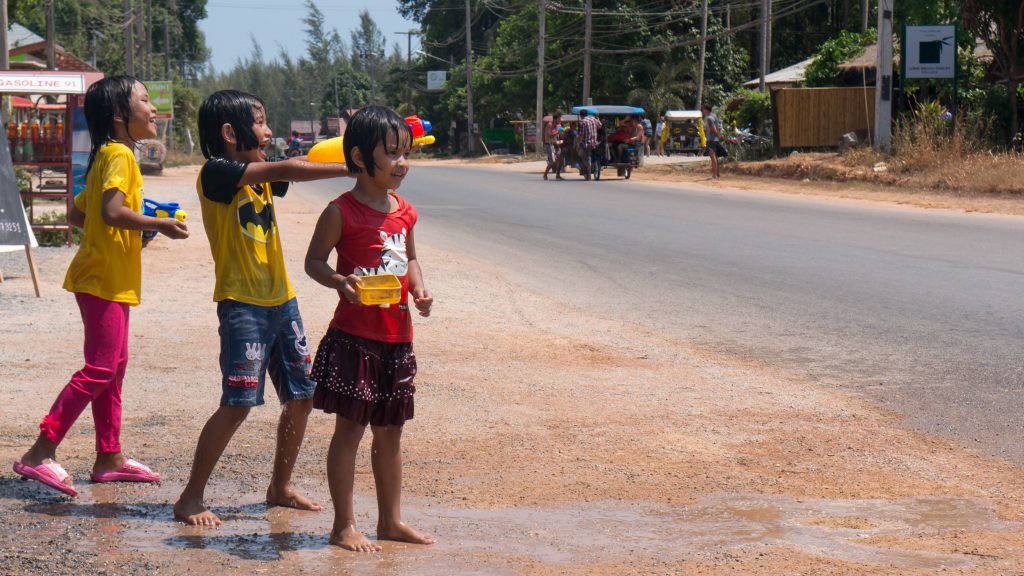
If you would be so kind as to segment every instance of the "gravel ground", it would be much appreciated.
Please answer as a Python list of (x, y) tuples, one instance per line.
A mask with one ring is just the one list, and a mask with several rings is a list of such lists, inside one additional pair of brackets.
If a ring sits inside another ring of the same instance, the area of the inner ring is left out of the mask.
[[(268, 508), (261, 502), (270, 473), (278, 407), (270, 392), (267, 405), (252, 412), (215, 471), (207, 501), (226, 523), (216, 530), (187, 527), (172, 521), (171, 505), (187, 479), (196, 438), (219, 399), (218, 345), (211, 260), (194, 192), (195, 167), (146, 178), (147, 197), (181, 202), (190, 215), (191, 239), (176, 242), (160, 236), (144, 252), (144, 303), (132, 313), (131, 356), (124, 391), (124, 441), (127, 452), (163, 473), (160, 486), (92, 485), (87, 479), (93, 456), (93, 425), (87, 411), (61, 446), (59, 459), (76, 478), (80, 496), (72, 502), (8, 472), (0, 480), (0, 573), (19, 574), (337, 574), (934, 574), (1024, 575), (1024, 476), (1011, 465), (900, 427), (898, 418), (860, 399), (741, 358), (723, 357), (642, 327), (575, 308), (570, 296), (555, 301), (514, 284), (493, 264), (434, 249), (422, 238), (418, 251), (436, 301), (434, 316), (417, 321), (418, 388), (416, 418), (405, 427), (405, 520), (439, 538), (431, 548), (385, 542), (382, 554), (357, 555), (326, 545), (332, 519), (324, 467), (333, 421), (314, 412), (294, 477), (301, 489), (329, 508), (320, 514)], [(59, 288), (73, 249), (42, 248), (34, 251), (43, 287), (43, 298), (34, 298), (23, 251), (0, 254), (5, 281), (0, 286), (0, 460), (11, 463), (33, 442), (38, 421), (81, 360), (81, 322), (72, 296)], [(287, 257), (311, 343), (320, 342), (337, 297), (305, 277), (300, 263), (320, 207), (299, 185), (277, 207)], [(377, 515), (365, 442), (356, 477), (358, 523), (372, 535)]]

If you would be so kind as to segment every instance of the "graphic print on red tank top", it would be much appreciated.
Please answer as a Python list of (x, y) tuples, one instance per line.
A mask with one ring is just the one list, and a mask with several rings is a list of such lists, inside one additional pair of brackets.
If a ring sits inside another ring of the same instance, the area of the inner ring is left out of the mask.
[(418, 218), (415, 208), (398, 195), (392, 193), (399, 207), (391, 213), (380, 212), (360, 203), (350, 191), (332, 201), (340, 211), (342, 219), (342, 235), (335, 247), (338, 255), (336, 271), (343, 275), (355, 274), (359, 276), (389, 273), (395, 274), (401, 282), (401, 299), (398, 304), (375, 306), (353, 304), (341, 297), (330, 326), (348, 333), (369, 339), (387, 342), (412, 342), (412, 325), (408, 302), (408, 260), (406, 241)]

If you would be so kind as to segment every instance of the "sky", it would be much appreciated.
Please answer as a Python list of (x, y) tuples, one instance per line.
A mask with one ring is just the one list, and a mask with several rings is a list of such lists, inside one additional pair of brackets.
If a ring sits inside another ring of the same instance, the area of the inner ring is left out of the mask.
[[(252, 52), (252, 36), (256, 37), (263, 49), (264, 58), (275, 59), (282, 45), (294, 59), (305, 53), (304, 25), (301, 20), (307, 15), (303, 0), (208, 0), (206, 6), (208, 17), (199, 23), (211, 52), (211, 63), (217, 71), (229, 71), (238, 60), (248, 57)], [(335, 28), (346, 43), (350, 43), (350, 32), (358, 26), (358, 15), (361, 10), (367, 9), (386, 39), (388, 54), (397, 42), (403, 54), (407, 51), (407, 35), (395, 33), (419, 29), (418, 23), (403, 19), (397, 10), (398, 0), (313, 0), (324, 15), (328, 29)], [(418, 39), (413, 35), (412, 50), (418, 50)]]

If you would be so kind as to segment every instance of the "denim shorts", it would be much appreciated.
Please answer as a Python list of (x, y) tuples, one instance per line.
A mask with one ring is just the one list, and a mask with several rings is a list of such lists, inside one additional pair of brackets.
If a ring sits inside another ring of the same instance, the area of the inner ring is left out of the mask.
[(268, 370), (280, 402), (312, 398), (316, 384), (310, 379), (311, 357), (295, 298), (277, 306), (260, 306), (229, 300), (220, 301), (217, 306), (221, 347), (220, 360), (222, 375), (222, 406), (254, 407), (264, 404), (265, 377)]

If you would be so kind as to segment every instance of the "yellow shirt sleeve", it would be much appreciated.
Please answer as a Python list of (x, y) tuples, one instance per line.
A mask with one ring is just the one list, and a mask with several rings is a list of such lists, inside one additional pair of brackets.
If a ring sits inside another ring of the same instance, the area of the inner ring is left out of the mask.
[(129, 159), (130, 152), (120, 152), (111, 156), (108, 161), (104, 166), (101, 180), (102, 184), (101, 189), (101, 197), (107, 190), (116, 189), (123, 192), (127, 197), (132, 187), (128, 181), (132, 172), (132, 168), (131, 164), (134, 163), (134, 158)]

